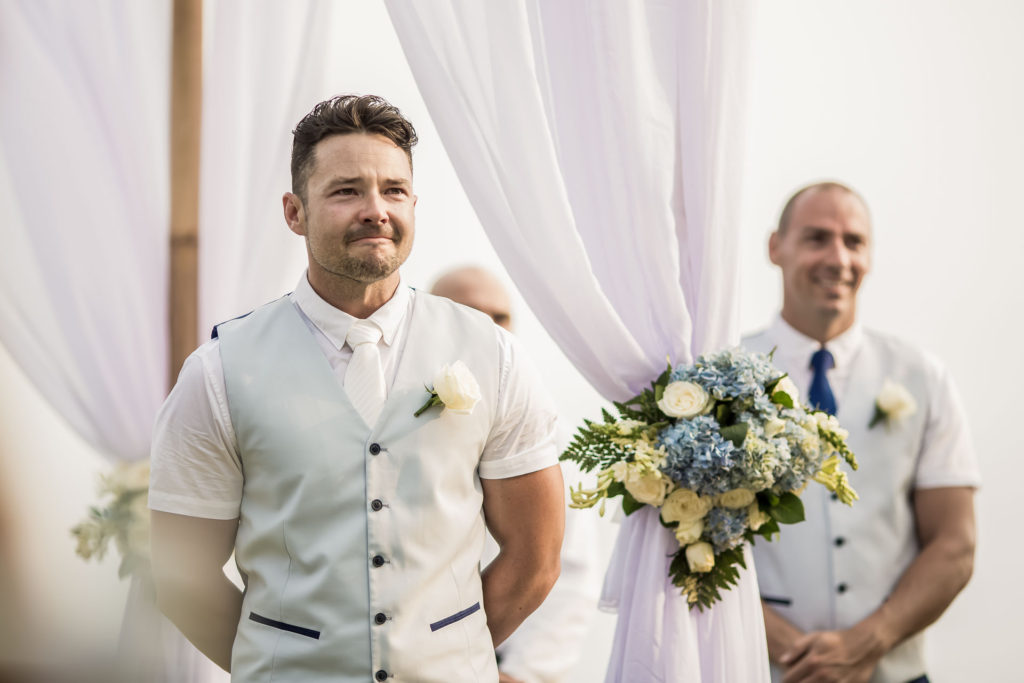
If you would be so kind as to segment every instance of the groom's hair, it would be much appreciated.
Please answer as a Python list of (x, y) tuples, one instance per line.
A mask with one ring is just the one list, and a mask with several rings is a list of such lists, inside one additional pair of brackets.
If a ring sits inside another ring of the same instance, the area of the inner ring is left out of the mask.
[(297, 125), (294, 131), (291, 162), (292, 192), (305, 200), (306, 184), (315, 162), (315, 146), (328, 136), (358, 133), (382, 135), (405, 152), (412, 168), (412, 148), (419, 140), (412, 123), (403, 116), (399, 109), (382, 98), (374, 95), (340, 95), (319, 103)]
[(834, 181), (825, 181), (811, 184), (803, 187), (794, 193), (786, 203), (781, 213), (777, 228), (777, 232), (781, 235), (788, 228), (798, 200), (804, 195), (810, 192), (835, 190), (843, 192), (856, 198), (864, 208), (866, 212), (868, 211), (866, 202), (860, 194), (848, 186), (842, 183)]

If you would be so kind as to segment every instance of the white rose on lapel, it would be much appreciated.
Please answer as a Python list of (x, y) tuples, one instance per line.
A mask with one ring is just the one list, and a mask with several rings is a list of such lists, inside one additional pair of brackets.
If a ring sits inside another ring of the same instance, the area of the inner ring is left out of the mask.
[(875, 413), (868, 427), (873, 427), (879, 422), (883, 420), (890, 422), (901, 420), (915, 413), (917, 409), (917, 404), (914, 398), (906, 388), (900, 384), (886, 378), (875, 401)]
[(434, 377), (430, 399), (413, 415), (417, 417), (433, 406), (442, 405), (446, 409), (454, 413), (466, 415), (470, 414), (481, 397), (479, 384), (467, 366), (460, 360), (450, 364), (443, 365)]

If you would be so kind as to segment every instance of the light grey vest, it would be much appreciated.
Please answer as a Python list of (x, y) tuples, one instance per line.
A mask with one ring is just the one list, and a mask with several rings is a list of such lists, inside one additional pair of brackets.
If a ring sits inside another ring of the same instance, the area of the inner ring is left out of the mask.
[[(780, 539), (770, 542), (759, 539), (753, 548), (762, 598), (782, 615), (803, 630), (830, 630), (848, 628), (871, 613), (884, 601), (918, 551), (910, 496), (925, 432), (930, 388), (921, 358), (910, 347), (891, 337), (865, 330), (864, 342), (851, 360), (850, 374), (844, 395), (837, 395), (838, 421), (850, 432), (849, 443), (861, 466), (849, 479), (861, 498), (851, 508), (839, 502), (823, 487), (812, 482), (802, 496), (806, 512), (806, 522), (782, 526)], [(871, 682), (875, 683), (905, 683), (925, 673), (923, 632), (896, 647), (882, 659)], [(869, 430), (875, 400), (886, 377), (904, 385), (917, 400), (919, 411), (890, 426), (882, 422)], [(769, 352), (776, 343), (766, 332), (743, 340), (748, 350)], [(773, 681), (782, 680), (778, 670), (773, 668)]]
[[(290, 298), (264, 305), (246, 317), (219, 326), (219, 336), (229, 408), (242, 460), (244, 484), (235, 554), (247, 590), (232, 654), (232, 681), (267, 683), (365, 682), (375, 680), (434, 682), (497, 680), (493, 647), (483, 610), (479, 565), (484, 536), (481, 487), (476, 469), (494, 417), (499, 372), (497, 337), (488, 317), (444, 299), (417, 292), (397, 375), (377, 425), (363, 423)], [(415, 419), (412, 414), (428, 399), (426, 387), (442, 364), (462, 360), (480, 383), (482, 398), (470, 415), (455, 415), (434, 408)]]

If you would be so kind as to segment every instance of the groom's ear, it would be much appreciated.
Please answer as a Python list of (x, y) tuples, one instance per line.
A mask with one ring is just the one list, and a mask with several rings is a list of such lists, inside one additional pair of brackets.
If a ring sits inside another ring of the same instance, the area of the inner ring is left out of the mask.
[(285, 192), (282, 198), (284, 216), (290, 230), (299, 235), (306, 236), (306, 224), (304, 212), (304, 207), (301, 198), (297, 195), (290, 192)]

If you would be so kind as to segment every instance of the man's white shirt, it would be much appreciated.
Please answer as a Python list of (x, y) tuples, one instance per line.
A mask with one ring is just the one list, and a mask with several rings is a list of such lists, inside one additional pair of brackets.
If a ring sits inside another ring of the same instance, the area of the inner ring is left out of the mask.
[[(849, 443), (862, 465), (849, 479), (862, 498), (848, 509), (822, 488), (813, 485), (802, 495), (808, 514), (805, 522), (783, 530), (778, 541), (753, 546), (762, 598), (802, 630), (830, 630), (850, 627), (880, 606), (917, 553), (912, 495), (915, 489), (946, 487), (977, 487), (980, 479), (964, 411), (950, 375), (936, 358), (894, 337), (855, 326), (826, 344), (836, 362), (826, 375), (837, 401), (840, 424), (850, 431)], [(809, 359), (822, 345), (794, 329), (779, 316), (768, 330), (743, 339), (749, 350), (774, 353), (775, 365), (788, 374), (804, 395), (808, 391), (812, 376)], [(923, 634), (916, 634), (884, 656), (872, 679), (873, 683), (905, 682), (925, 673)], [(869, 427), (878, 393), (886, 378), (903, 384), (918, 401), (917, 411), (901, 420)], [(773, 680), (781, 680), (781, 672), (773, 667)]]
[[(244, 480), (239, 452), (229, 412), (218, 339), (209, 340), (187, 358), (175, 386), (158, 415), (154, 431), (149, 507), (154, 510), (211, 519), (233, 519), (238, 516)], [(523, 475), (557, 463), (557, 415), (541, 384), (538, 374), (512, 334), (494, 325), (498, 341), (500, 374), (496, 418), (479, 463), (479, 477), (497, 479)], [(289, 298), (326, 357), (341, 386), (353, 351), (345, 343), (346, 334), (356, 318), (327, 303), (313, 290), (304, 274)], [(416, 291), (400, 283), (393, 297), (367, 319), (379, 325), (382, 335), (379, 345), (382, 368), (389, 391), (392, 386), (406, 340)]]

